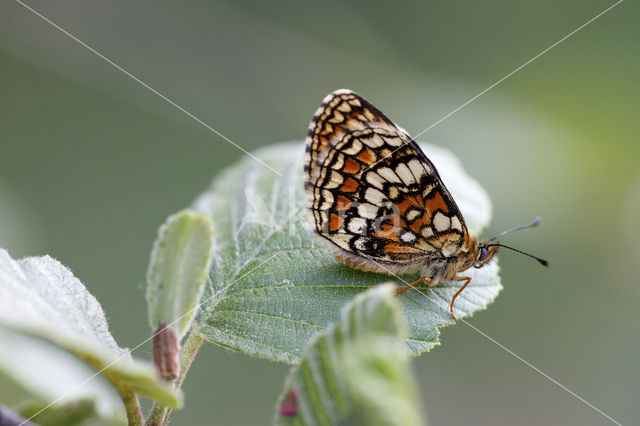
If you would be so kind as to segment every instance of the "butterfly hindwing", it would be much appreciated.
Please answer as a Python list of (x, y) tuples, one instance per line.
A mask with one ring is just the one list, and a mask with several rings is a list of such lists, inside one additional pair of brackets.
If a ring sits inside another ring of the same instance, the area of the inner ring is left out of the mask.
[(308, 136), (305, 166), (305, 184), (312, 225), (320, 237), (331, 244), (338, 259), (364, 269), (377, 270), (368, 261), (385, 263), (408, 272), (420, 267), (420, 259), (451, 256), (463, 245), (468, 235), (464, 219), (433, 165), (407, 133), (398, 127), (380, 111), (357, 94), (347, 90), (338, 90), (326, 97), (311, 123)]

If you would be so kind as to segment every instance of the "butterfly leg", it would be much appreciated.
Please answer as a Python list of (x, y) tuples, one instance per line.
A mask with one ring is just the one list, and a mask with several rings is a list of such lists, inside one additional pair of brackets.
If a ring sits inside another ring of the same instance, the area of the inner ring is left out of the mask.
[(450, 313), (453, 319), (456, 321), (458, 320), (454, 313), (454, 303), (456, 299), (470, 282), (471, 282), (472, 278), (467, 276), (462, 276), (464, 277), (454, 277), (455, 280), (460, 281), (466, 280), (466, 281), (461, 287), (454, 295), (451, 301), (450, 308)]
[(403, 293), (409, 289), (419, 284), (424, 281), (428, 284), (430, 284), (432, 280), (431, 278), (421, 278), (404, 287), (399, 290), (395, 293), (394, 292), (394, 296), (397, 296)]

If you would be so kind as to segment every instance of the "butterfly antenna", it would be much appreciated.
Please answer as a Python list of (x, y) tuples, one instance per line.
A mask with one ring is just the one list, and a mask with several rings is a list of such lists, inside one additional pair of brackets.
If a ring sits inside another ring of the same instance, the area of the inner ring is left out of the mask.
[(501, 232), (494, 237), (489, 240), (490, 241), (494, 241), (507, 234), (523, 229), (531, 228), (537, 226), (540, 222), (540, 217), (536, 217), (533, 221), (527, 224), (521, 225)]
[(538, 257), (512, 247), (508, 246), (498, 243), (493, 243), (495, 244), (491, 244), (487, 245), (487, 247), (494, 246), (503, 247), (522, 254), (530, 257), (536, 260), (541, 264), (546, 267), (550, 266), (549, 265), (547, 261)]

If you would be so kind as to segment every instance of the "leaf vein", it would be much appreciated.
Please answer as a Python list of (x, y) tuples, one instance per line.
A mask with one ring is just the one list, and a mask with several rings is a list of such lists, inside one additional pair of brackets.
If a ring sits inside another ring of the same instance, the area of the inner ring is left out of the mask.
[(327, 327), (323, 325), (314, 324), (306, 321), (278, 316), (276, 315), (259, 312), (238, 309), (220, 308), (222, 309), (217, 309), (215, 313), (228, 312), (237, 313), (246, 315), (250, 315), (263, 316), (269, 318), (291, 322), (301, 325), (305, 325), (321, 329)]

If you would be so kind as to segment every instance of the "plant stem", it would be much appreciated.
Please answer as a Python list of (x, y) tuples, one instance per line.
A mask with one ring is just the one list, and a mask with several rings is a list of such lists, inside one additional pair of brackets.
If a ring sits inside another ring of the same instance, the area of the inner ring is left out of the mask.
[[(175, 383), (176, 388), (180, 388), (193, 361), (204, 341), (204, 338), (198, 333), (192, 332), (187, 340), (181, 353), (180, 362), (180, 373), (178, 378)], [(163, 420), (163, 425), (167, 425), (172, 408), (168, 407)]]
[(143, 426), (143, 421), (142, 414), (137, 395), (133, 392), (129, 390), (118, 390), (125, 407), (127, 417), (129, 426)]
[(147, 417), (145, 424), (145, 426), (158, 426), (162, 425), (166, 408), (167, 407), (154, 401), (152, 408)]
[[(174, 385), (176, 389), (180, 388), (193, 361), (204, 341), (204, 338), (194, 331), (192, 331), (186, 341), (181, 351), (180, 358), (180, 373)], [(155, 401), (145, 423), (146, 426), (154, 426), (167, 425), (172, 409)]]
[(183, 382), (188, 371), (195, 357), (203, 343), (205, 339), (198, 333), (192, 332), (186, 342), (181, 352), (180, 361), (180, 374), (176, 382), (176, 386), (180, 387)]
[[(129, 386), (125, 385), (116, 377), (107, 370), (103, 373), (104, 376), (111, 384), (115, 388), (124, 404), (129, 426), (144, 426), (143, 418), (138, 396)], [(96, 357), (89, 355), (77, 355), (82, 359), (98, 371), (102, 372), (106, 368), (103, 368), (102, 364)]]

